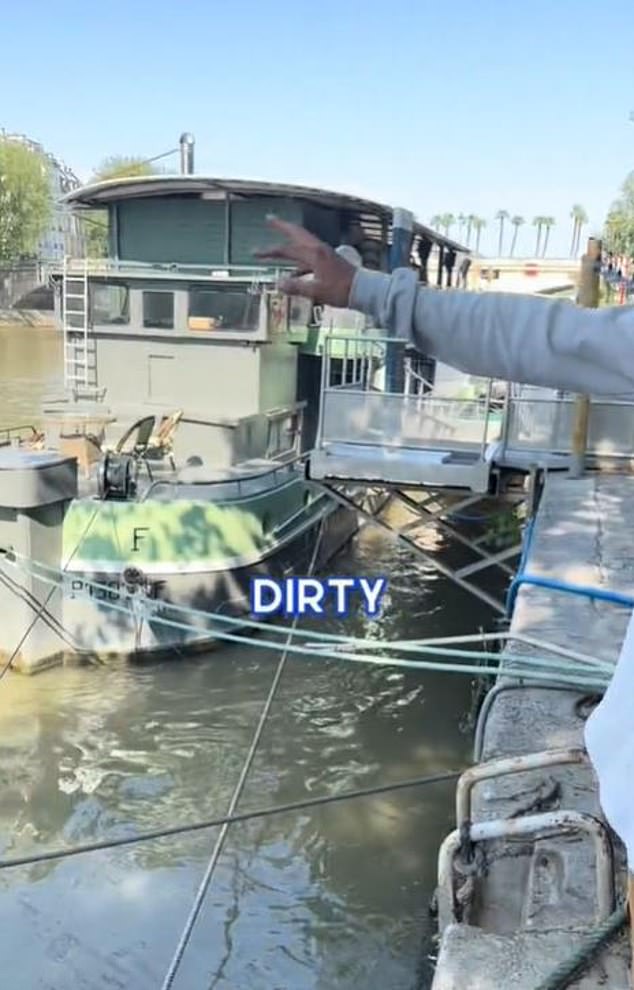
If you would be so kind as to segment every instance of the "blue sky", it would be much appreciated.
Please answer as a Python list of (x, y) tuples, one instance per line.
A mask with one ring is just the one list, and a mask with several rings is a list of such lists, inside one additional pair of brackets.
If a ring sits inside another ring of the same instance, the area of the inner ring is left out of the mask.
[(535, 214), (553, 214), (558, 223), (551, 237), (553, 253), (567, 253), (570, 240), (570, 206), (577, 201), (586, 207), (593, 228), (599, 230), (609, 205), (634, 162), (634, 127), (628, 116), (634, 105), (634, 4), (619, 4), (613, 15), (592, 0), (511, 0), (387, 2), (351, 0), (231, 0), (130, 0), (93, 4), (56, 0), (24, 0), (3, 12), (0, 70), (0, 127), (27, 133), (70, 164), (83, 179), (108, 154), (155, 155), (175, 145), (182, 130), (191, 130), (197, 139), (197, 171), (215, 175), (306, 183), (362, 194), (412, 209), (424, 223), (436, 212), (474, 212), (489, 220), (482, 248), (496, 250), (495, 212), (502, 207), (529, 220), (518, 241), (518, 253), (531, 254), (535, 238), (530, 222)]

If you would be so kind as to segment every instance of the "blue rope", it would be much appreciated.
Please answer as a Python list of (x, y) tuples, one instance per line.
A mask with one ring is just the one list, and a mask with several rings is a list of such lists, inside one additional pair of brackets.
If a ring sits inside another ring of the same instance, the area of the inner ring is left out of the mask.
[(617, 605), (634, 608), (634, 597), (607, 589), (590, 586), (573, 584), (551, 578), (529, 575), (525, 570), (532, 543), (534, 532), (534, 519), (528, 523), (526, 528), (523, 549), (518, 571), (509, 588), (506, 599), (506, 611), (508, 618), (512, 615), (518, 591), (522, 585), (526, 585), (543, 588), (564, 593), (578, 595), (589, 599), (602, 601)]
[(512, 583), (509, 589), (506, 606), (508, 616), (512, 613), (517, 592), (522, 585), (527, 585), (544, 588), (565, 593), (578, 595), (589, 599), (602, 601), (617, 605), (634, 608), (634, 597), (622, 593), (596, 587), (571, 584), (558, 580), (523, 574), (519, 574)]

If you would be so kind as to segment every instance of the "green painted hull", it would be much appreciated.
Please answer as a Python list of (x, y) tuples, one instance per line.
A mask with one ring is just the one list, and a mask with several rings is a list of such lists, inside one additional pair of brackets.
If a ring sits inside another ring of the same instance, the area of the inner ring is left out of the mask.
[[(138, 656), (204, 648), (215, 643), (227, 627), (213, 620), (213, 614), (244, 616), (249, 612), (249, 589), (251, 578), (257, 574), (280, 578), (307, 570), (319, 540), (317, 567), (322, 567), (352, 537), (357, 527), (357, 515), (343, 508), (298, 476), (293, 481), (257, 495), (214, 502), (188, 499), (131, 503), (88, 499), (75, 501), (69, 508), (63, 529), (65, 578), (64, 622), (73, 639), (76, 653), (103, 656)], [(160, 617), (177, 623), (169, 626), (149, 614), (145, 605), (135, 611), (134, 598), (159, 608)], [(171, 606), (197, 609), (198, 616), (185, 617)]]
[(77, 500), (70, 506), (63, 527), (63, 564), (70, 570), (97, 569), (103, 572), (111, 570), (118, 572), (131, 565), (154, 573), (197, 570), (220, 570), (230, 566), (244, 566), (272, 553), (292, 536), (296, 529), (305, 527), (323, 506), (325, 496), (298, 478), (284, 485), (257, 495), (214, 502), (185, 499), (132, 502)]

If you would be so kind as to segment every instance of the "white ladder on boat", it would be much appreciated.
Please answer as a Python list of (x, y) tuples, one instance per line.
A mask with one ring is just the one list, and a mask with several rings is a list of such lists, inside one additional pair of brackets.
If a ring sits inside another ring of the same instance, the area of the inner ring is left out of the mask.
[(81, 388), (86, 389), (89, 385), (88, 314), (88, 266), (86, 260), (78, 270), (69, 268), (68, 260), (65, 256), (63, 266), (62, 303), (64, 365), (64, 386), (73, 390)]

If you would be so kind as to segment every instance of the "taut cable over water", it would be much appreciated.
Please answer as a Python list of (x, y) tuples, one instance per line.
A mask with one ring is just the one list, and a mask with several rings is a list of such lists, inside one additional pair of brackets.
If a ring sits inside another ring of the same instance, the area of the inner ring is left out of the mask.
[[(161, 990), (170, 990), (180, 966), (209, 887), (227, 835), (230, 823), (228, 821), (223, 824), (215, 844), (175, 951), (164, 979), (161, 985)], [(279, 660), (247, 754), (229, 804), (227, 816), (233, 815), (240, 799), (282, 677), (288, 656), (290, 644), (300, 617), (296, 616), (289, 631), (286, 643)], [(323, 532), (323, 522), (321, 523), (309, 567), (309, 575), (313, 574), (316, 565)]]
[(136, 845), (166, 837), (186, 835), (216, 827), (246, 822), (338, 803), (436, 784), (458, 779), (464, 770), (449, 770), (443, 772), (372, 787), (361, 788), (332, 795), (324, 795), (264, 808), (205, 819), (195, 822), (150, 830), (134, 835), (102, 840), (23, 856), (0, 859), (0, 870), (8, 869), (62, 860), (85, 854)]

